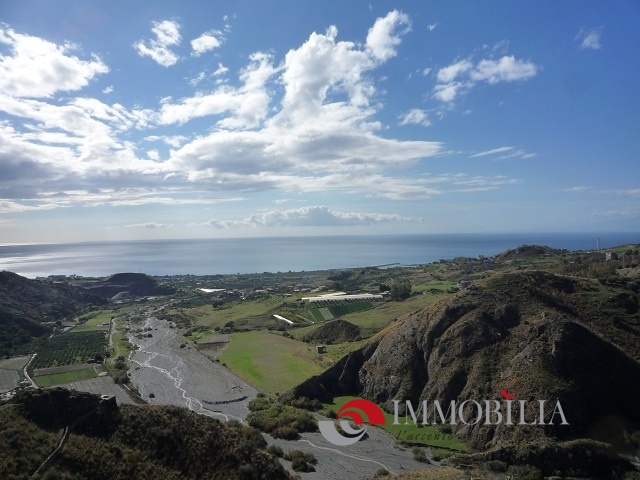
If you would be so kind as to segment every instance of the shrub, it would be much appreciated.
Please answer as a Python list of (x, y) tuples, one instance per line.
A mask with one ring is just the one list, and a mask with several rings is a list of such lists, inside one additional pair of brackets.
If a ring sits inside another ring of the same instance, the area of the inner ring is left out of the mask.
[(271, 454), (279, 458), (281, 458), (284, 456), (284, 452), (281, 447), (280, 447), (276, 445), (271, 445), (265, 450)]
[(317, 460), (315, 456), (308, 452), (303, 452), (299, 450), (293, 450), (286, 453), (283, 458), (287, 460), (292, 462), (292, 469), (297, 472), (315, 472), (313, 465), (317, 464)]
[(307, 411), (274, 402), (274, 401), (264, 397), (253, 399), (249, 404), (249, 408), (252, 412), (246, 417), (249, 425), (259, 429), (265, 433), (269, 433), (276, 438), (291, 439), (297, 439), (300, 432), (312, 432), (317, 431), (317, 426), (311, 414)]
[(298, 430), (291, 426), (285, 425), (281, 426), (278, 426), (269, 432), (275, 438), (289, 440), (295, 440), (299, 438)]
[(310, 472), (315, 472), (315, 468), (310, 464), (306, 462), (302, 459), (301, 458), (297, 458), (292, 461), (292, 469), (297, 472), (301, 472), (305, 473)]
[(489, 471), (496, 472), (506, 472), (508, 467), (508, 466), (505, 462), (498, 460), (493, 460), (486, 462), (486, 466)]
[(540, 470), (534, 466), (528, 465), (513, 465), (508, 467), (506, 474), (519, 480), (542, 480), (543, 477)]
[(323, 405), (319, 400), (315, 399), (310, 399), (306, 397), (300, 397), (292, 399), (287, 403), (294, 407), (312, 411), (317, 411), (321, 409)]
[(422, 448), (416, 447), (412, 447), (412, 452), (414, 460), (415, 460), (422, 463), (429, 463), (429, 461), (424, 450)]
[(390, 476), (390, 475), (389, 471), (385, 468), (380, 468), (376, 473), (374, 476), (374, 478), (379, 478), (383, 477)]

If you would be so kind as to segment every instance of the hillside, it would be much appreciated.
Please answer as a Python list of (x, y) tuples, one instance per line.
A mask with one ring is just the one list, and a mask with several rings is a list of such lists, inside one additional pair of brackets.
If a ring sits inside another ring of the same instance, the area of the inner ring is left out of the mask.
[(119, 295), (120, 297), (135, 296), (141, 297), (145, 296), (168, 295), (175, 293), (175, 289), (165, 285), (159, 285), (156, 280), (145, 274), (139, 273), (119, 273), (113, 275), (105, 280), (98, 282), (93, 282), (83, 285), (82, 289), (105, 298), (111, 298)]
[[(453, 425), (453, 432), (479, 450), (531, 443), (586, 438), (608, 442), (624, 451), (630, 434), (640, 429), (640, 318), (638, 311), (639, 282), (619, 276), (599, 280), (570, 277), (532, 270), (495, 274), (436, 304), (399, 319), (362, 348), (345, 357), (325, 373), (300, 385), (288, 395), (326, 399), (336, 395), (358, 395), (382, 405), (392, 412), (393, 399), (410, 400), (417, 406), (424, 400), (448, 405), (451, 400), (502, 400), (501, 389), (516, 394), (516, 400), (528, 400), (527, 417), (536, 416), (539, 398), (553, 405), (559, 400), (570, 425), (521, 426), (506, 428), (501, 425)], [(548, 423), (551, 412), (550, 408), (545, 418)]]
[(65, 283), (54, 283), (32, 280), (11, 272), (3, 271), (0, 275), (0, 355), (19, 353), (28, 347), (33, 337), (38, 337), (50, 332), (52, 328), (42, 323), (61, 320), (77, 313), (87, 306), (106, 303), (104, 300), (83, 290), (77, 289)]
[(55, 447), (65, 427), (70, 425), (70, 434), (60, 453), (45, 470), (41, 478), (90, 478), (94, 480), (125, 478), (172, 480), (203, 478), (212, 479), (233, 479), (256, 478), (285, 479), (290, 478), (276, 458), (265, 450), (266, 442), (257, 430), (232, 422), (222, 423), (214, 419), (194, 414), (187, 409), (170, 406), (117, 406), (114, 401), (101, 401), (100, 397), (89, 394), (72, 392), (60, 388), (20, 393), (11, 404), (0, 407), (0, 437), (2, 444), (0, 451), (0, 478), (28, 478)]
[(340, 319), (326, 322), (318, 328), (310, 333), (302, 337), (305, 342), (310, 342), (332, 344), (344, 343), (356, 339), (360, 334), (360, 328), (357, 326), (347, 321)]

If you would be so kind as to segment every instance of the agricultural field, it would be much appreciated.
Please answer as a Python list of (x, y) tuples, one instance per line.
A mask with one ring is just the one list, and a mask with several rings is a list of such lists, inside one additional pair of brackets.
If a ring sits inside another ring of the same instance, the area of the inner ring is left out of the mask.
[[(43, 375), (34, 377), (34, 381), (41, 387), (48, 387), (56, 385), (62, 385), (82, 380), (98, 377), (98, 369), (90, 367), (79, 370), (74, 370), (62, 373)], [(100, 371), (102, 370), (100, 366)]]
[(305, 310), (306, 316), (311, 318), (316, 322), (321, 322), (330, 320), (348, 315), (348, 314), (370, 309), (376, 305), (370, 302), (352, 302), (346, 301), (342, 302), (330, 301), (323, 301), (321, 302), (314, 302), (312, 306), (307, 306)]
[(313, 375), (319, 374), (334, 362), (331, 358), (316, 354), (314, 346), (276, 334), (265, 331), (253, 331), (232, 334), (230, 343), (221, 356), (220, 361), (225, 364), (231, 371), (263, 392), (273, 394), (286, 391)]
[(85, 362), (89, 359), (94, 358), (96, 354), (104, 352), (106, 341), (105, 335), (101, 332), (70, 332), (53, 336), (46, 341), (31, 364), (29, 368), (43, 368), (55, 366), (68, 365)]
[(442, 294), (431, 294), (413, 295), (407, 299), (399, 302), (393, 301), (387, 301), (371, 309), (344, 315), (343, 319), (360, 327), (362, 338), (367, 338), (372, 336), (382, 330), (392, 322), (403, 315), (410, 313), (432, 304), (447, 295), (444, 291)]
[(21, 371), (28, 362), (31, 357), (30, 355), (24, 355), (26, 356), (14, 357), (0, 360), (0, 369), (12, 370)]
[[(273, 313), (277, 313), (277, 309), (282, 302), (282, 298), (272, 297), (268, 297), (242, 301), (235, 301), (215, 308), (211, 305), (206, 305), (189, 308), (172, 308), (167, 311), (168, 316), (181, 315), (187, 319), (195, 326), (202, 326), (212, 329), (217, 328), (222, 329), (229, 322), (238, 322), (238, 326), (245, 326), (249, 327), (262, 325), (266, 320), (270, 320)], [(276, 325), (274, 318), (271, 325)]]
[(113, 310), (101, 310), (96, 312), (92, 312), (79, 318), (80, 324), (74, 327), (72, 331), (75, 332), (102, 331), (108, 331), (110, 320), (113, 315)]

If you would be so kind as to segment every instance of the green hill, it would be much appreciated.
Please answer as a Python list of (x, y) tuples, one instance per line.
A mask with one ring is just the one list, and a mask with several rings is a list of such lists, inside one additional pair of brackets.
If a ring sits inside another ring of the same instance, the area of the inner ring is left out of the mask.
[(0, 407), (0, 478), (28, 478), (54, 449), (63, 434), (63, 429), (69, 425), (69, 434), (65, 444), (49, 466), (40, 472), (39, 478), (109, 480), (119, 478), (138, 478), (148, 480), (218, 479), (223, 480), (265, 478), (277, 480), (290, 478), (276, 458), (265, 450), (266, 442), (257, 430), (234, 422), (223, 423), (176, 406), (117, 406), (114, 401), (103, 401), (97, 396), (58, 388), (20, 393), (11, 404)]
[(65, 283), (54, 283), (32, 280), (11, 272), (3, 271), (0, 274), (0, 355), (16, 354), (23, 353), (29, 349), (32, 339), (51, 332), (51, 327), (46, 323), (58, 321), (73, 315), (90, 305), (100, 305), (107, 301), (80, 289), (75, 288)]

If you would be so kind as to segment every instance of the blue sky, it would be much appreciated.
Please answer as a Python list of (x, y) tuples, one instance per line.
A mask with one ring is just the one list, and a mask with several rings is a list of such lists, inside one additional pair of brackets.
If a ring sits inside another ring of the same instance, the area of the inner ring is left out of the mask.
[(577, 232), (640, 231), (640, 94), (640, 4), (634, 1), (607, 2), (407, 1), (392, 2), (226, 1), (153, 2), (37, 1), (0, 3), (0, 243), (61, 242), (95, 240), (347, 234), (491, 232)]

